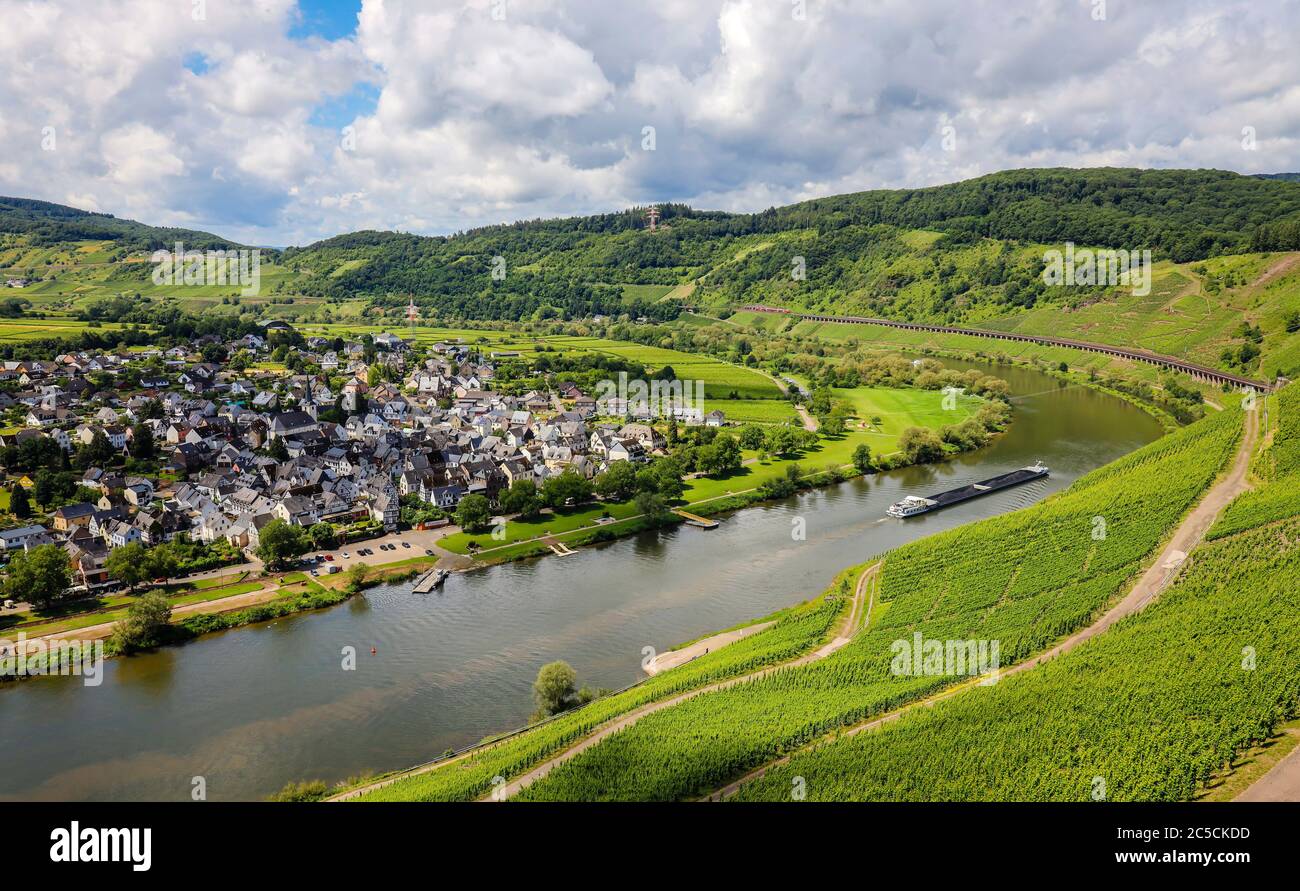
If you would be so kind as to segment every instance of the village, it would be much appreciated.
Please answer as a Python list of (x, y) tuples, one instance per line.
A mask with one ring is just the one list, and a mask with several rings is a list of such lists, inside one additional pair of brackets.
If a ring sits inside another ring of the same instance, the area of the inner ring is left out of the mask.
[[(479, 496), (493, 514), (502, 509), (502, 494), (529, 482), (539, 493), (556, 477), (591, 482), (619, 462), (642, 464), (667, 455), (667, 442), (651, 406), (622, 399), (598, 400), (572, 382), (538, 379), (537, 388), (513, 394), (495, 391), (496, 363), (471, 345), (449, 340), (420, 346), (388, 332), (351, 339), (301, 335), (284, 322), (269, 322), (262, 332), (226, 342), (212, 335), (173, 349), (147, 348), (103, 354), (67, 353), (50, 360), (6, 360), (0, 370), (0, 410), (13, 426), (0, 434), (1, 493), (8, 494), (8, 526), (0, 531), (3, 559), (50, 544), (67, 553), (73, 596), (96, 594), (123, 585), (110, 556), (117, 548), (180, 543), (187, 558), (175, 574), (264, 561), (263, 536), (270, 527), (294, 527), (312, 551), (374, 541), (385, 551), (417, 545), (430, 556), (437, 535), (403, 540), (397, 532), (452, 528), (455, 510), (470, 496)], [(707, 428), (726, 424), (724, 413), (682, 403), (667, 411), (671, 424)], [(374, 556), (373, 548), (355, 548), (359, 558)]]

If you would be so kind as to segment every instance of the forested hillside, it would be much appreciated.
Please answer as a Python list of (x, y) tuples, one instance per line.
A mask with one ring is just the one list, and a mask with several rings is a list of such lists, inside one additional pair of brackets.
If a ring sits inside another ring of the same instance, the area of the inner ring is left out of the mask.
[[(644, 208), (584, 217), (519, 222), (437, 237), (373, 231), (351, 233), (262, 257), (269, 270), (260, 301), (350, 307), (353, 315), (398, 317), (413, 298), (426, 318), (511, 320), (619, 316), (667, 321), (689, 306), (724, 315), (741, 303), (766, 302), (800, 308), (974, 325), (1042, 307), (1081, 307), (1118, 298), (1131, 289), (1102, 285), (1052, 288), (1043, 282), (1043, 251), (1063, 243), (1151, 251), (1154, 259), (1180, 268), (1246, 252), (1300, 251), (1300, 185), (1283, 175), (1265, 178), (1211, 170), (1098, 169), (1018, 169), (933, 188), (871, 191), (816, 199), (750, 214), (699, 211), (680, 204), (661, 204), (659, 226), (651, 233)], [(32, 271), (36, 308), (81, 313), (89, 302), (120, 293), (209, 302), (200, 309), (242, 305), (236, 292), (165, 291), (148, 280), (145, 251), (182, 239), (193, 248), (225, 244), (217, 236), (152, 227), (42, 202), (0, 198), (0, 275)]]
[(171, 247), (177, 241), (183, 242), (187, 248), (201, 249), (239, 246), (234, 242), (210, 233), (186, 229), (150, 226), (130, 220), (120, 219), (110, 214), (94, 213), (62, 205), (30, 199), (0, 196), (0, 232), (24, 236), (32, 246), (50, 246), (68, 242), (95, 240), (112, 240), (123, 256), (133, 251), (149, 251)]

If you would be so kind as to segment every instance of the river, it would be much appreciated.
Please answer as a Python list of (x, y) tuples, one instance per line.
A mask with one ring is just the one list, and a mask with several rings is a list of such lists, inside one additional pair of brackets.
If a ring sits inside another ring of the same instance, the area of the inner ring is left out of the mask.
[[(1032, 503), (1157, 437), (1162, 429), (1150, 416), (1122, 400), (1025, 369), (944, 360), (949, 367), (991, 370), (1008, 381), (1015, 396), (1016, 415), (1010, 430), (988, 447), (939, 466), (906, 468), (736, 512), (711, 532), (683, 526), (580, 549), (570, 557), (548, 557), (453, 575), (441, 591), (415, 596), (411, 583), (377, 588), (334, 608), (210, 636), (176, 647), (106, 663), (102, 685), (90, 688), (77, 678), (42, 678), (0, 686), (0, 799), (189, 800), (195, 777), (202, 777), (209, 800), (261, 799), (292, 779), (332, 780), (408, 766), (524, 722), (531, 709), (530, 685), (540, 665), (561, 658), (575, 666), (581, 684), (617, 688), (639, 679), (643, 647), (667, 647), (815, 596), (840, 569), (918, 537)], [(959, 486), (1040, 460), (1051, 467), (1052, 477), (907, 521), (883, 519), (886, 506), (901, 497)], [(356, 671), (343, 671), (342, 649), (356, 647)], [(792, 540), (794, 519), (806, 520), (806, 540)]]

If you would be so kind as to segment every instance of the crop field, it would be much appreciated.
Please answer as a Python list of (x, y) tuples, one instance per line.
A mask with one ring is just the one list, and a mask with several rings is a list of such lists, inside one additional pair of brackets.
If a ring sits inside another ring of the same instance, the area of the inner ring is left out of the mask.
[[(927, 639), (998, 639), (1003, 665), (1022, 659), (1083, 624), (1115, 596), (1228, 459), (1239, 437), (1241, 414), (1232, 410), (1210, 417), (1077, 481), (1070, 489), (1034, 507), (953, 530), (902, 547), (887, 556), (881, 592), (883, 604), (869, 629), (828, 659), (717, 693), (710, 693), (649, 716), (562, 765), (522, 794), (528, 799), (681, 799), (703, 794), (771, 758), (819, 736), (966, 678), (890, 672), (893, 643), (919, 632)], [(1097, 515), (1106, 518), (1106, 536), (1095, 538)]]
[(604, 353), (644, 364), (648, 369), (656, 370), (671, 365), (678, 379), (704, 381), (706, 398), (784, 399), (779, 387), (767, 377), (752, 370), (731, 365), (710, 357), (637, 344), (594, 338), (559, 336), (546, 338), (547, 342), (558, 348)]
[(325, 336), (358, 337), (363, 334), (375, 335), (386, 332), (395, 333), (406, 341), (421, 344), (430, 344), (442, 341), (457, 341), (484, 349), (531, 350), (534, 345), (547, 339), (517, 331), (508, 331), (416, 325), (414, 334), (408, 325), (394, 324), (385, 325), (356, 322), (339, 323), (304, 323), (299, 330), (306, 336)]
[(426, 773), (401, 780), (367, 794), (358, 800), (464, 801), (480, 797), (491, 791), (493, 777), (517, 775), (611, 719), (645, 704), (802, 655), (824, 641), (834, 622), (842, 615), (861, 568), (843, 572), (819, 598), (777, 614), (772, 627), (650, 678), (627, 690), (595, 701), (582, 709), (561, 716), (533, 730), (476, 751), (469, 756)]
[[(80, 334), (89, 327), (87, 323), (69, 319), (15, 319), (0, 321), (0, 342), (17, 342), (55, 337), (72, 337)], [(113, 329), (123, 327), (115, 323), (103, 323), (100, 329)]]
[(1300, 514), (1300, 387), (1290, 384), (1268, 400), (1270, 410), (1275, 413), (1273, 437), (1256, 457), (1253, 468), (1255, 475), (1265, 484), (1234, 499), (1207, 535), (1211, 539), (1225, 537)]
[(742, 423), (776, 424), (800, 424), (797, 413), (789, 401), (773, 399), (727, 399), (706, 397), (704, 411), (720, 410), (725, 413), (727, 420)]
[(801, 754), (740, 791), (739, 800), (788, 800), (794, 776), (802, 777), (810, 800), (1139, 800), (1187, 800), (1204, 794), (1243, 749), (1267, 739), (1280, 722), (1295, 715), (1300, 686), (1300, 522), (1293, 519), (1278, 526), (1262, 527), (1206, 545), (1173, 587), (1148, 609), (1085, 645), (1030, 671), (903, 716), (897, 723)]

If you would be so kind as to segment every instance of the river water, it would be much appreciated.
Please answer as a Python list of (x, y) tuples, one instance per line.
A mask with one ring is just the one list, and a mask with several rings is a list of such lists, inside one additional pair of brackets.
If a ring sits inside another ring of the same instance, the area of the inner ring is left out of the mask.
[[(540, 665), (561, 658), (575, 667), (580, 683), (617, 689), (639, 678), (643, 647), (664, 648), (813, 597), (843, 568), (915, 538), (1031, 503), (1161, 435), (1154, 419), (1122, 400), (1021, 368), (996, 368), (1015, 393), (1017, 414), (1009, 431), (987, 448), (939, 466), (902, 469), (733, 513), (710, 532), (683, 526), (580, 549), (573, 556), (541, 558), (452, 576), (441, 591), (417, 596), (409, 583), (374, 589), (335, 608), (205, 637), (185, 645), (106, 663), (102, 685), (88, 688), (77, 678), (43, 678), (0, 686), (0, 799), (189, 800), (195, 777), (202, 777), (210, 800), (262, 798), (292, 779), (331, 780), (408, 766), (524, 722), (531, 709), (531, 683)], [(948, 489), (1040, 460), (1050, 465), (1052, 477), (908, 521), (883, 519), (885, 507), (902, 496)], [(355, 646), (357, 670), (343, 671), (342, 649)], [(806, 540), (791, 540), (795, 517), (806, 522)], [(949, 367), (992, 369), (947, 359)]]

